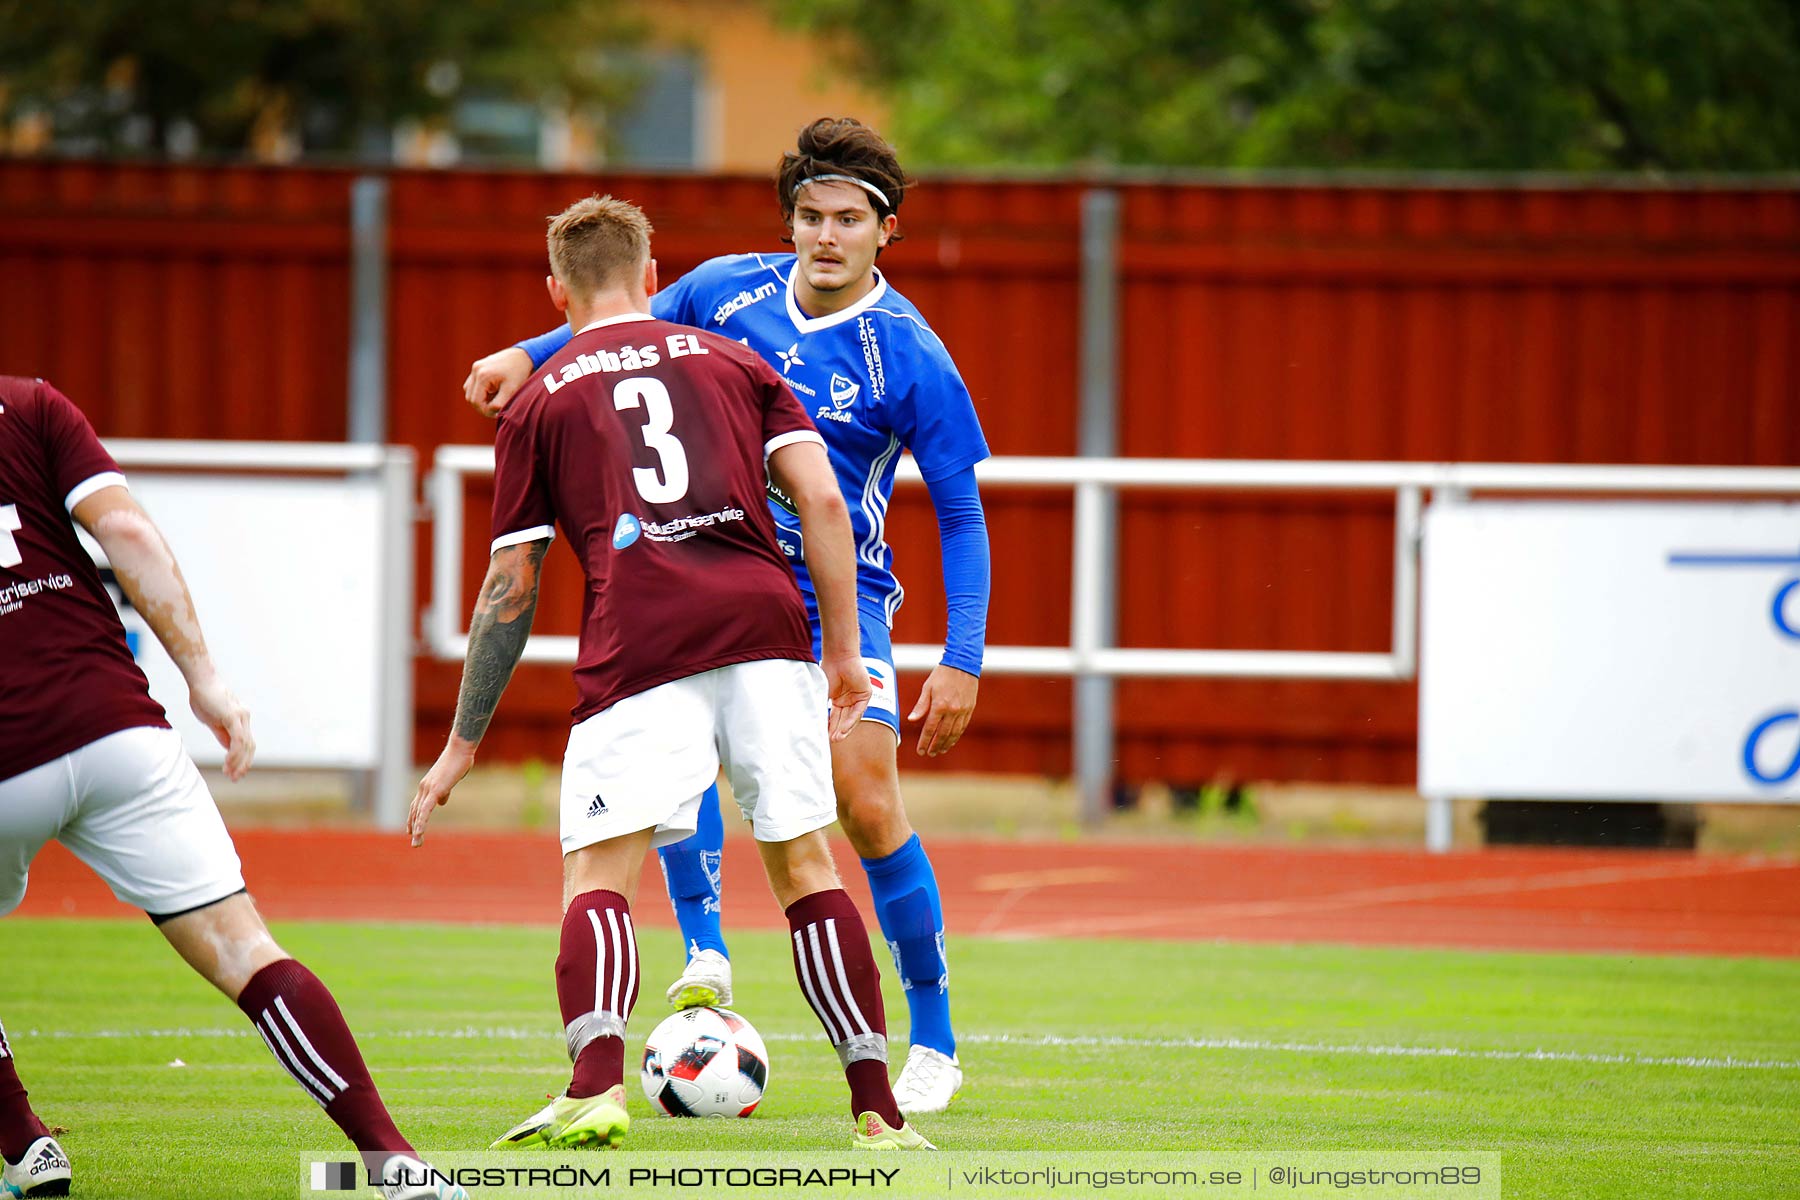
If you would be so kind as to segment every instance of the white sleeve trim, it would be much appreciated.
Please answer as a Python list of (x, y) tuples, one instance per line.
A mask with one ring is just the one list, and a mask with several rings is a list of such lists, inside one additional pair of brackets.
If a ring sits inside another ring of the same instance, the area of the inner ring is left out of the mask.
[(786, 446), (806, 442), (812, 442), (824, 446), (824, 438), (814, 430), (798, 430), (777, 436), (766, 443), (764, 450), (765, 460), (777, 450)]
[(543, 525), (503, 535), (493, 540), (490, 549), (490, 554), (507, 547), (540, 540), (554, 540), (555, 532), (553, 525)]
[(83, 500), (99, 491), (112, 486), (129, 487), (126, 477), (121, 472), (111, 471), (95, 475), (79, 484), (68, 493), (64, 501), (65, 510), (72, 512), (73, 508)]

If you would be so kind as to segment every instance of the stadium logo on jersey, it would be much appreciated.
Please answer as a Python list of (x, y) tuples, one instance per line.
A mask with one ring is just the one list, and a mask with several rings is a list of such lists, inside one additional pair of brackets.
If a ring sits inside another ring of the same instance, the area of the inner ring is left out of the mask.
[(829, 387), (830, 397), (835, 408), (842, 411), (853, 403), (860, 391), (860, 384), (839, 374), (834, 372), (831, 378)]
[(782, 372), (784, 376), (788, 374), (792, 367), (805, 365), (804, 360), (798, 355), (798, 346), (797, 342), (790, 345), (786, 351), (777, 350), (777, 354), (782, 364)]
[(637, 541), (642, 531), (641, 523), (633, 514), (627, 513), (619, 517), (612, 535), (612, 545), (615, 550), (625, 549)]
[(766, 282), (753, 291), (742, 290), (719, 306), (712, 315), (712, 320), (715, 325), (720, 325), (737, 312), (764, 299), (774, 296), (778, 290), (775, 282)]

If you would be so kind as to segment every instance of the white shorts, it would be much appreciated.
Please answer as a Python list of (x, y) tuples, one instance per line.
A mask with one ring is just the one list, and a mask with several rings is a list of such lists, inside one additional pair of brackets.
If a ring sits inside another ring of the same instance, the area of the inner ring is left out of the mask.
[(29, 866), (37, 853), (51, 838), (59, 841), (104, 879), (119, 900), (154, 915), (173, 915), (213, 903), (244, 889), (240, 861), (212, 797), (176, 731), (141, 726), (111, 734), (41, 766), (0, 781), (0, 916), (15, 909), (25, 896)]
[(781, 659), (736, 664), (677, 680), (626, 698), (572, 728), (566, 753), (561, 786), (561, 838), (564, 853), (647, 828), (656, 829), (653, 845), (667, 845), (693, 834), (701, 798), (723, 765), (737, 802), (758, 841), (783, 843), (836, 821), (827, 726), (828, 699), (824, 675), (816, 663)]

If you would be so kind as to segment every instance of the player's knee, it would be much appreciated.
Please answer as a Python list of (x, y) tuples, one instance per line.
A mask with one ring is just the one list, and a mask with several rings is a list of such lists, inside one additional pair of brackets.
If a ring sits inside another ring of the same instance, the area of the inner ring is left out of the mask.
[(901, 804), (898, 788), (872, 788), (865, 791), (847, 794), (839, 792), (839, 817), (844, 833), (861, 858), (882, 858), (903, 844), (911, 835), (911, 828)]
[(875, 756), (850, 754), (833, 759), (833, 780), (841, 818), (847, 824), (853, 821), (859, 825), (882, 821), (901, 807), (897, 773), (891, 757), (885, 760)]
[(238, 893), (217, 903), (158, 923), (158, 929), (183, 958), (206, 980), (234, 1000), (253, 976), (265, 967), (289, 957), (276, 942), (246, 893)]
[(805, 896), (842, 887), (828, 844), (821, 833), (816, 833), (782, 846), (779, 850), (765, 845), (764, 862), (771, 890), (782, 908), (786, 908)]

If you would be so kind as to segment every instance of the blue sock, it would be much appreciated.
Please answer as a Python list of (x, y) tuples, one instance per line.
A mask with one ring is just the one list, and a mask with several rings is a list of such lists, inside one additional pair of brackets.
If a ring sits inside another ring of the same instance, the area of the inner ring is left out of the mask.
[(688, 956), (708, 948), (730, 957), (721, 930), (721, 881), (723, 828), (717, 784), (710, 786), (702, 798), (695, 835), (658, 850), (673, 910), (687, 945)]
[(954, 1057), (955, 1041), (950, 1018), (947, 962), (944, 950), (944, 928), (938, 884), (930, 861), (916, 834), (886, 858), (861, 860), (868, 878), (879, 924), (903, 983), (910, 1012), (910, 1041)]

